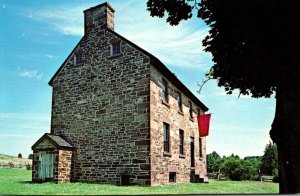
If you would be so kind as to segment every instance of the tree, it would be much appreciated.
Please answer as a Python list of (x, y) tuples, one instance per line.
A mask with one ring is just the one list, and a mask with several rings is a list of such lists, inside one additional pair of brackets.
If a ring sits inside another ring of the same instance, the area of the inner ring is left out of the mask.
[(28, 157), (28, 159), (33, 159), (33, 154), (29, 154)]
[(300, 1), (294, 0), (202, 0), (180, 0), (176, 1), (170, 0), (148, 0), (147, 7), (152, 16), (162, 17), (167, 14), (167, 21), (172, 25), (176, 25), (182, 20), (186, 20), (192, 17), (193, 9), (197, 9), (197, 16), (205, 21), (206, 24), (210, 27), (209, 34), (203, 41), (203, 45), (207, 51), (212, 53), (214, 64), (207, 73), (207, 80), (212, 79), (216, 79), (219, 86), (225, 87), (225, 91), (230, 95), (236, 88), (242, 95), (250, 95), (254, 98), (264, 97), (269, 98), (274, 92), (276, 97), (276, 105), (275, 116), (270, 133), (271, 139), (277, 144), (278, 152), (280, 193), (293, 193), (300, 192), (300, 160), (298, 156), (300, 149), (300, 108), (299, 104), (300, 96), (300, 83), (297, 81), (300, 74), (300, 11)]
[(254, 156), (250, 157), (245, 157), (243, 161), (243, 174), (242, 178), (246, 180), (255, 180), (259, 179), (259, 173), (260, 159), (262, 159), (258, 156)]
[(22, 154), (20, 152), (18, 155), (18, 158), (22, 158)]
[(276, 144), (272, 144), (271, 142), (265, 146), (264, 154), (262, 158), (260, 166), (260, 171), (261, 169), (262, 174), (275, 175), (278, 173), (278, 161), (277, 148)]
[(219, 154), (215, 151), (211, 152), (213, 153), (207, 154), (207, 168), (208, 172), (218, 172), (220, 168), (221, 162), (222, 164), (222, 159)]
[(243, 173), (243, 164), (240, 159), (232, 156), (231, 156), (227, 158), (226, 157), (223, 163), (221, 165), (221, 169), (224, 174), (230, 179), (235, 181), (239, 181), (242, 180)]

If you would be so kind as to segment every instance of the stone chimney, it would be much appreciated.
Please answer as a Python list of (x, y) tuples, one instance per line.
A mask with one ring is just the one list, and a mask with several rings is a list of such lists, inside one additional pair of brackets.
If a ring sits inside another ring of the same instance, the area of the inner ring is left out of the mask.
[(114, 30), (114, 9), (106, 2), (104, 3), (103, 3), (94, 7), (92, 7), (84, 11), (84, 20), (85, 30), (85, 34), (88, 34), (92, 32), (98, 32), (103, 29), (108, 28), (112, 30)]

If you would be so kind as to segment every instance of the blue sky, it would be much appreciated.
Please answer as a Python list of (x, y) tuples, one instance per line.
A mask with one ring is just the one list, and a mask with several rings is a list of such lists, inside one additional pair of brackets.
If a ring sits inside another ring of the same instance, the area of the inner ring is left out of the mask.
[[(46, 132), (50, 132), (51, 102), (51, 94), (52, 90), (48, 82), (59, 67), (81, 38), (83, 34), (83, 10), (101, 3), (100, 0), (15, 0), (0, 0), (0, 65), (1, 69), (0, 96), (0, 154), (16, 155), (20, 152), (26, 157), (31, 151), (31, 145)], [(238, 97), (238, 91), (230, 96), (226, 94), (223, 88), (218, 87), (216, 81), (209, 81), (203, 88), (201, 94), (195, 93), (198, 89), (197, 83), (203, 81), (205, 72), (212, 66), (211, 54), (203, 52), (202, 40), (207, 33), (208, 29), (202, 21), (195, 17), (188, 21), (182, 22), (179, 26), (171, 27), (163, 19), (152, 18), (146, 10), (146, 1), (136, 0), (119, 1), (115, 0), (109, 2), (115, 10), (115, 31), (137, 44), (157, 57), (204, 103), (208, 106), (212, 114), (210, 134), (207, 138), (207, 152), (217, 151), (221, 155), (237, 154), (242, 157), (250, 155), (262, 155), (265, 146), (270, 139), (269, 133), (275, 110), (275, 101), (274, 96), (270, 99), (254, 99), (247, 96)]]

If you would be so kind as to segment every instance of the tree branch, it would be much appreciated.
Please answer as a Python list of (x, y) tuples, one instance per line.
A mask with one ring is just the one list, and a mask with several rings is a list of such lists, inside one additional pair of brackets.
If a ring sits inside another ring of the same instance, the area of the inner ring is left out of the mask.
[(196, 92), (200, 94), (203, 87), (205, 83), (214, 78), (209, 77), (202, 81), (202, 84), (200, 84), (197, 82), (198, 87), (199, 85), (199, 90), (196, 90), (198, 91)]

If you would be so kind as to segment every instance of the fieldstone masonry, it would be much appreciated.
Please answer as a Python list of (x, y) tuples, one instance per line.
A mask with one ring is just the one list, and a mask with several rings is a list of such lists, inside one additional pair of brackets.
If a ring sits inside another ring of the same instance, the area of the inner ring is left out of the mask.
[[(182, 112), (178, 112), (177, 92), (181, 90), (177, 88), (153, 66), (151, 66), (150, 95), (150, 112), (151, 154), (150, 152), (151, 160), (151, 185), (169, 184), (169, 172), (176, 172), (176, 182), (178, 183), (200, 181), (200, 173), (203, 180), (206, 175), (206, 142), (205, 138), (202, 138), (202, 156), (199, 155), (199, 134), (197, 120), (196, 118), (190, 119), (189, 112), (188, 102), (190, 99), (182, 93), (182, 99), (183, 105)], [(163, 148), (163, 122), (170, 124), (170, 153), (168, 154), (164, 153)], [(161, 86), (163, 77), (168, 83), (168, 89), (169, 95), (167, 104), (162, 102), (162, 93)], [(191, 169), (190, 142), (189, 144), (190, 137), (194, 137), (195, 143), (195, 167)], [(184, 130), (184, 156), (180, 155), (179, 150), (179, 129)], [(197, 113), (196, 109), (199, 108), (202, 114), (204, 113), (203, 109), (193, 103), (193, 116), (196, 117)]]
[[(176, 183), (189, 182), (191, 178), (191, 172), (194, 171), (196, 176), (206, 176), (206, 146), (204, 137), (202, 147), (203, 157), (199, 157), (198, 151), (199, 145), (198, 140), (199, 136), (196, 118), (192, 122), (188, 117), (187, 100), (197, 100), (193, 105), (204, 113), (207, 109), (183, 84), (155, 57), (113, 31), (114, 10), (107, 2), (85, 11), (85, 35), (64, 62), (49, 83), (53, 88), (52, 105), (51, 134), (59, 136), (72, 145), (73, 150), (63, 151), (55, 151), (57, 158), (57, 167), (54, 179), (59, 182), (77, 181), (119, 184), (125, 183), (144, 185), (157, 185), (169, 183), (169, 172), (176, 172)], [(165, 156), (162, 149), (163, 145), (162, 128), (163, 122), (168, 122), (171, 127), (171, 155)], [(169, 105), (164, 105), (161, 101), (161, 81), (163, 77), (167, 80), (170, 88)], [(195, 168), (190, 168), (189, 141), (190, 136), (195, 137)], [(185, 157), (179, 157), (178, 147), (179, 129), (184, 130), (185, 142), (184, 140)], [(176, 96), (174, 95), (175, 89), (181, 91), (184, 105), (182, 114), (178, 114)], [(121, 53), (112, 55), (112, 43), (120, 42)], [(82, 57), (82, 62), (75, 61), (79, 53)], [(33, 182), (36, 174), (36, 170), (33, 170)], [(33, 167), (37, 167), (38, 162), (34, 162)]]

